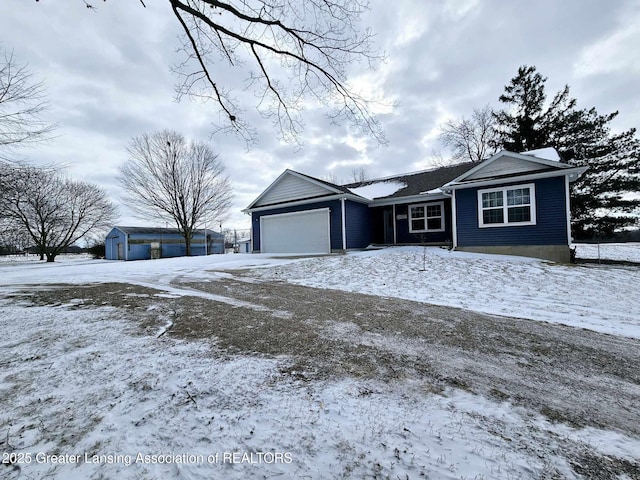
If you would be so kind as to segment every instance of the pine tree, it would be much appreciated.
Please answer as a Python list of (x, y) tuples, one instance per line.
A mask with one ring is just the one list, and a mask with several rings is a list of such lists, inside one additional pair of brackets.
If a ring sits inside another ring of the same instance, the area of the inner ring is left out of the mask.
[(617, 134), (611, 134), (610, 122), (618, 115), (618, 111), (601, 116), (595, 109), (578, 109), (576, 99), (570, 97), (570, 90), (568, 84), (555, 95), (550, 103), (546, 105), (545, 83), (547, 78), (539, 74), (534, 66), (522, 66), (498, 100), (507, 106), (495, 114), (498, 147), (517, 152), (552, 146), (558, 151), (564, 160), (574, 165), (590, 167), (580, 179), (571, 184), (572, 192), (572, 229), (574, 238), (609, 237), (626, 227), (637, 225), (640, 211), (640, 142), (636, 137), (636, 128)]

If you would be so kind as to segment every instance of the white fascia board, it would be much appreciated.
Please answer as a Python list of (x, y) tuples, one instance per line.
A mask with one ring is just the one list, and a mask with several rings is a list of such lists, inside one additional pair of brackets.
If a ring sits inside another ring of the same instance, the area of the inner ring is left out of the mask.
[(289, 169), (286, 169), (283, 173), (278, 176), (249, 206), (242, 212), (247, 211), (251, 209), (253, 205), (257, 204), (259, 201), (281, 181), (281, 179), (287, 175), (291, 175), (301, 179), (308, 182), (324, 188), (330, 192), (337, 193), (342, 193), (340, 190), (333, 188), (326, 184), (315, 180), (312, 178)]
[(505, 156), (543, 165), (557, 168), (559, 170), (564, 170), (572, 167), (570, 165), (559, 163), (560, 162), (540, 158), (530, 155), (528, 155), (512, 152), (506, 150), (502, 150), (486, 160), (481, 162), (476, 166), (446, 184), (441, 188), (449, 187), (449, 185), (461, 182), (466, 178), (485, 168), (492, 163)]
[(420, 202), (429, 202), (433, 200), (440, 200), (450, 198), (448, 194), (443, 192), (438, 194), (421, 194), (409, 196), (398, 197), (377, 199), (370, 202), (369, 207), (384, 206)]
[(567, 176), (571, 182), (580, 177), (587, 169), (587, 167), (569, 167), (561, 170), (542, 172), (501, 178), (481, 180), (455, 184), (452, 182), (442, 187), (442, 189), (448, 191), (467, 188), (471, 188), (479, 186), (498, 185), (510, 183), (562, 176)]
[(334, 200), (340, 200), (342, 199), (355, 201), (361, 203), (368, 204), (372, 203), (370, 201), (354, 194), (348, 194), (343, 193), (339, 194), (317, 197), (313, 197), (306, 199), (297, 201), (293, 201), (253, 208), (247, 208), (242, 210), (243, 213), (250, 213), (289, 207)]

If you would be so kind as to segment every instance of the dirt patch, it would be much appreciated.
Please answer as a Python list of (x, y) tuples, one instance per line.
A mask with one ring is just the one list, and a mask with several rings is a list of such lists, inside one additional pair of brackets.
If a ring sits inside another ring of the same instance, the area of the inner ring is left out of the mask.
[[(173, 286), (185, 295), (170, 295), (150, 288), (117, 283), (82, 286), (60, 285), (44, 289), (30, 289), (15, 295), (21, 302), (75, 308), (110, 306), (121, 309), (126, 317), (135, 318), (138, 333), (157, 335), (160, 327), (165, 326), (163, 334), (186, 339), (209, 339), (229, 354), (254, 354), (286, 358), (281, 372), (293, 380), (305, 382), (330, 379), (346, 375), (392, 382), (401, 379), (416, 379), (430, 386), (427, 390), (438, 393), (451, 386), (537, 411), (553, 422), (621, 431), (636, 437), (640, 435), (640, 412), (634, 406), (640, 404), (640, 341), (542, 322), (486, 315), (459, 309), (359, 294), (291, 285), (284, 282), (261, 282), (245, 275), (209, 282), (173, 282)], [(565, 441), (561, 446), (576, 473), (587, 478), (608, 478), (609, 471), (637, 478), (636, 464), (579, 450), (577, 445)], [(205, 295), (225, 297), (229, 302), (215, 301)]]

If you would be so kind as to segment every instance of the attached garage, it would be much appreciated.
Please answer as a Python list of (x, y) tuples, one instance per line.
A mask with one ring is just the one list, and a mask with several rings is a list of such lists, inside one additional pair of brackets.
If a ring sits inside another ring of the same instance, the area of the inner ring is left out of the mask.
[(261, 252), (266, 253), (331, 253), (330, 228), (330, 208), (325, 208), (319, 209), (260, 216), (260, 236)]
[(370, 244), (369, 227), (370, 220), (369, 200), (351, 192), (346, 188), (287, 169), (259, 196), (242, 212), (251, 214), (251, 246), (253, 252), (287, 254), (325, 254), (353, 249), (364, 248)]

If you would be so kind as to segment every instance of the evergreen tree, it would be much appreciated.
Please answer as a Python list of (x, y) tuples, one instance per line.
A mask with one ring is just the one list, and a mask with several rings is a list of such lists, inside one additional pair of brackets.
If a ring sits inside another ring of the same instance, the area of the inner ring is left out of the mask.
[(578, 109), (576, 99), (570, 97), (568, 85), (557, 93), (546, 106), (545, 82), (547, 78), (539, 74), (534, 66), (522, 66), (499, 99), (507, 108), (495, 113), (497, 140), (497, 147), (518, 152), (551, 146), (556, 148), (564, 160), (574, 165), (590, 167), (580, 179), (571, 184), (572, 192), (572, 229), (575, 239), (587, 239), (596, 236), (607, 237), (626, 227), (637, 225), (640, 212), (640, 143), (636, 136), (636, 128), (617, 134), (611, 134), (610, 122), (618, 115), (618, 111), (601, 116), (595, 109)]

